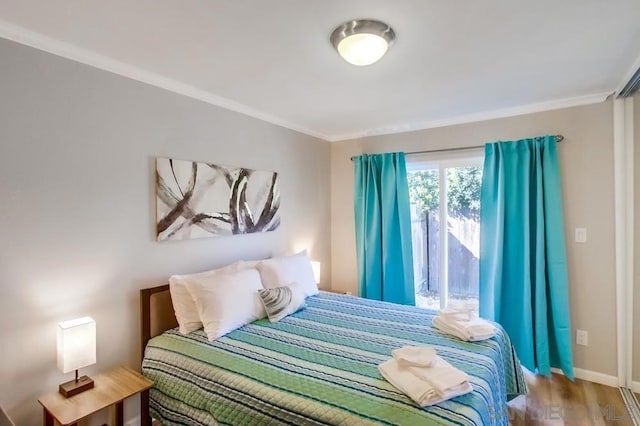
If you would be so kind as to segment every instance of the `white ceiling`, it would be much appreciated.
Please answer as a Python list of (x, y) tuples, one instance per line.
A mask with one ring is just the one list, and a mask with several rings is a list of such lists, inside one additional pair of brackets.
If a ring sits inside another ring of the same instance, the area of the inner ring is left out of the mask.
[[(144, 81), (329, 140), (402, 131), (600, 101), (620, 86), (638, 64), (640, 53), (640, 0), (538, 0), (534, 1), (476, 0), (180, 0), (0, 0), (0, 36)], [(397, 41), (381, 61), (369, 67), (354, 67), (341, 59), (329, 43), (330, 32), (341, 22), (356, 18), (377, 18), (391, 25), (397, 33)]]

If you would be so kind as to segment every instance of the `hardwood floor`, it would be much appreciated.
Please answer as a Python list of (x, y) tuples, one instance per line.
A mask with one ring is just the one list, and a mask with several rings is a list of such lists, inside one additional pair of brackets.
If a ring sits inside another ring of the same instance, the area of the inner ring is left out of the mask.
[(624, 426), (633, 426), (621, 396), (618, 388), (610, 387), (578, 379), (573, 383), (563, 376), (554, 374), (550, 377), (540, 377), (525, 371), (525, 378), (529, 387), (529, 395), (521, 396), (509, 402), (509, 408), (510, 424), (515, 426), (526, 425), (586, 425), (599, 426), (603, 425)]

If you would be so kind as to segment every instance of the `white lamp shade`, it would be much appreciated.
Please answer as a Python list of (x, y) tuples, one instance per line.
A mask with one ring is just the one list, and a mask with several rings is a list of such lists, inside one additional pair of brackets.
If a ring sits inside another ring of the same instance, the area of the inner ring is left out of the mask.
[(321, 263), (318, 261), (311, 261), (311, 265), (313, 270), (314, 279), (317, 285), (320, 283), (321, 269)]
[(58, 323), (57, 334), (57, 367), (64, 373), (79, 369), (96, 363), (96, 323), (91, 317), (83, 317), (77, 319)]

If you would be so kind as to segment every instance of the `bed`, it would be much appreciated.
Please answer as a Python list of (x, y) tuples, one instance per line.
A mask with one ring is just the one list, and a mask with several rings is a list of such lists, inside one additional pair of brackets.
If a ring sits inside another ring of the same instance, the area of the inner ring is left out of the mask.
[[(184, 336), (177, 330), (167, 285), (141, 291), (143, 374), (154, 381), (154, 387), (141, 398), (142, 424), (150, 424), (149, 414), (166, 425), (228, 424), (233, 425), (283, 424), (288, 425), (362, 425), (371, 424), (405, 425), (428, 424), (455, 425), (508, 425), (507, 401), (527, 391), (518, 359), (506, 333), (501, 328), (495, 337), (479, 343), (468, 343), (446, 336), (431, 327), (434, 311), (325, 292), (307, 298), (306, 308), (276, 323), (260, 320), (248, 324), (213, 342), (208, 342), (202, 329)], [(405, 345), (432, 345), (440, 356), (469, 375), (473, 392), (430, 407), (421, 408), (383, 379), (376, 366), (390, 357), (391, 350)]]

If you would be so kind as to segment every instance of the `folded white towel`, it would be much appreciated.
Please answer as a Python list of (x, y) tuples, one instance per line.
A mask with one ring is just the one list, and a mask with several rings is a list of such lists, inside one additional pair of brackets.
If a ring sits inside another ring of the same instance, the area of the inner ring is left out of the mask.
[(434, 327), (445, 333), (455, 336), (462, 340), (475, 342), (487, 339), (495, 336), (497, 330), (494, 326), (484, 319), (478, 318), (468, 321), (463, 321), (444, 316), (436, 316), (433, 320)]
[(469, 378), (466, 373), (456, 368), (440, 357), (436, 355), (431, 368), (411, 367), (408, 368), (413, 374), (429, 383), (435, 389), (439, 396), (445, 398), (453, 392), (459, 389), (464, 389), (468, 383)]
[(433, 323), (434, 327), (445, 333), (452, 335), (462, 340), (469, 341), (479, 341), (495, 336), (495, 329), (490, 326), (487, 327), (482, 324), (473, 325), (468, 322), (457, 321), (446, 317), (438, 317), (440, 316), (434, 318)]
[(467, 312), (454, 312), (442, 310), (438, 310), (438, 316), (445, 319), (450, 320), (464, 321), (468, 321), (472, 319), (472, 315), (471, 311)]
[(475, 336), (489, 335), (493, 336), (497, 331), (496, 327), (487, 321), (481, 318), (476, 318), (466, 322), (457, 321), (456, 324), (463, 327), (472, 337)]
[(415, 367), (408, 368), (399, 366), (396, 360), (393, 358), (384, 362), (378, 366), (380, 372), (385, 379), (395, 387), (408, 396), (420, 406), (423, 407), (436, 404), (448, 399), (465, 394), (473, 390), (468, 381), (461, 385), (450, 389), (442, 397), (438, 392), (435, 387), (423, 379), (418, 377), (409, 370), (413, 369), (430, 370), (433, 368)]
[(432, 347), (410, 346), (405, 346), (403, 347), (392, 351), (393, 358), (397, 360), (399, 366), (404, 367), (408, 366), (427, 367), (431, 366), (436, 357), (436, 352)]
[(444, 308), (438, 310), (438, 315), (449, 318), (454, 318), (458, 320), (462, 320), (467, 321), (477, 317), (477, 312), (478, 308), (476, 304), (465, 302), (467, 303), (461, 303), (451, 304)]
[(438, 315), (452, 315), (465, 314), (469, 314), (477, 310), (477, 307), (471, 304), (462, 304), (460, 305), (450, 305), (444, 308), (438, 310)]

